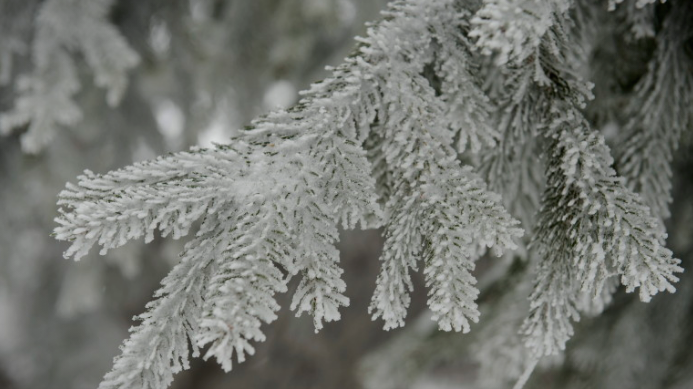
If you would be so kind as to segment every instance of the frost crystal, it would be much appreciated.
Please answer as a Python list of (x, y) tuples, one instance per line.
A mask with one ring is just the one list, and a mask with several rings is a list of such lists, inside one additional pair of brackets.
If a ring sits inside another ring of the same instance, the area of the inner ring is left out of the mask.
[[(653, 34), (634, 34), (628, 40), (654, 36), (657, 44), (645, 75), (638, 80), (626, 110), (630, 117), (619, 136), (626, 137), (616, 147), (616, 164), (605, 139), (589, 119), (602, 109), (587, 106), (596, 97), (583, 66), (600, 44), (588, 29), (598, 24), (586, 2), (567, 0), (400, 0), (391, 2), (381, 21), (371, 26), (352, 54), (325, 79), (312, 85), (294, 106), (259, 117), (225, 144), (179, 152), (103, 174), (85, 173), (61, 192), (55, 238), (72, 242), (64, 256), (80, 259), (96, 244), (103, 253), (138, 238), (150, 243), (156, 233), (176, 239), (192, 234), (175, 266), (149, 303), (100, 388), (105, 389), (166, 388), (177, 371), (187, 368), (189, 355), (215, 358), (226, 372), (255, 352), (253, 342), (265, 340), (261, 326), (277, 319), (275, 294), (286, 292), (289, 280), (299, 277), (290, 307), (297, 315), (312, 314), (315, 331), (340, 318), (340, 308), (349, 304), (336, 247), (340, 227), (383, 228), (384, 246), (369, 313), (388, 329), (404, 326), (413, 286), (410, 271), (423, 270), (431, 315), (443, 331), (469, 332), (485, 311), (496, 321), (481, 330), (482, 342), (475, 343), (483, 375), (508, 361), (504, 379), (517, 379), (520, 388), (543, 357), (560, 353), (574, 333), (573, 324), (583, 314), (597, 315), (609, 305), (620, 284), (646, 302), (659, 292), (673, 291), (682, 267), (666, 246), (663, 219), (668, 216), (673, 153), (691, 123), (693, 75), (690, 71), (691, 5), (681, 3)], [(42, 5), (34, 51), (35, 72), (18, 85), (23, 88), (14, 111), (2, 116), (4, 131), (30, 123), (23, 140), (26, 151), (36, 151), (51, 137), (53, 126), (75, 123), (81, 113), (71, 99), (79, 88), (71, 52), (81, 51), (112, 105), (120, 99), (126, 83), (125, 73), (138, 59), (104, 17), (111, 1), (49, 0)], [(480, 283), (474, 273), (476, 261), (488, 252), (503, 259), (511, 284), (496, 274), (498, 300), (515, 308), (509, 312), (479, 307)], [(653, 14), (653, 1), (641, 0), (621, 4), (630, 31)], [(93, 33), (76, 36), (72, 28)], [(612, 8), (623, 1), (602, 4)]]

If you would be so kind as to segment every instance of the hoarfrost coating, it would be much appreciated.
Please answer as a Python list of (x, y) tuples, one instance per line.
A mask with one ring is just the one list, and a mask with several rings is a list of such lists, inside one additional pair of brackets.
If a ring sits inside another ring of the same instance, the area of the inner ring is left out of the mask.
[[(692, 79), (690, 47), (693, 6), (687, 1), (399, 0), (390, 3), (379, 22), (371, 24), (351, 55), (303, 93), (295, 105), (258, 117), (223, 144), (173, 153), (98, 175), (87, 170), (60, 193), (55, 238), (71, 242), (64, 256), (80, 260), (96, 245), (102, 254), (141, 238), (149, 244), (157, 233), (177, 239), (189, 236), (179, 258), (138, 321), (99, 388), (167, 388), (177, 373), (190, 367), (189, 356), (214, 357), (226, 372), (255, 352), (254, 342), (266, 340), (262, 325), (277, 320), (277, 295), (288, 291), (291, 279), (298, 282), (289, 305), (296, 315), (311, 314), (315, 331), (340, 318), (349, 301), (337, 247), (339, 228), (381, 228), (384, 242), (377, 279), (367, 312), (387, 330), (405, 326), (415, 282), (411, 272), (421, 270), (431, 316), (441, 330), (467, 333), (480, 326), (479, 356), (482, 374), (489, 374), (501, 359), (514, 363), (503, 378), (521, 388), (541, 362), (561, 355), (576, 332), (575, 321), (607, 311), (619, 294), (619, 285), (646, 303), (662, 291), (674, 292), (684, 266), (667, 246), (665, 224), (673, 198), (675, 151), (690, 148)], [(58, 126), (75, 127), (90, 111), (77, 103), (83, 82), (76, 54), (82, 55), (96, 86), (105, 89), (107, 106), (126, 102), (127, 81), (143, 64), (135, 42), (128, 42), (108, 17), (112, 1), (49, 0), (37, 5), (30, 59), (34, 69), (16, 82), (13, 108), (1, 116), (3, 134), (19, 131), (23, 150), (34, 154), (49, 146)], [(197, 80), (206, 90), (193, 105), (224, 122), (213, 79)], [(156, 56), (175, 49), (177, 33), (155, 19), (157, 30)], [(518, 307), (504, 314), (484, 307), (483, 294), (498, 282), (498, 301)], [(615, 71), (607, 61), (613, 52), (646, 60), (647, 65)], [(495, 259), (487, 272), (475, 270), (488, 251)], [(601, 129), (617, 127), (613, 150)], [(179, 107), (171, 99), (159, 97), (153, 107)], [(194, 17), (203, 19), (208, 3), (196, 3)], [(0, 45), (4, 56), (17, 56), (16, 45)], [(188, 123), (183, 104), (176, 123)], [(176, 129), (168, 137), (182, 136), (186, 130)]]

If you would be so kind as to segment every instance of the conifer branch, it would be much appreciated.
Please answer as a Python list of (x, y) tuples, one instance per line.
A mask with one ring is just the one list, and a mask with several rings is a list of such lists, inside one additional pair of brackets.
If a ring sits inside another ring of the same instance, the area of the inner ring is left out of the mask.
[(663, 220), (670, 216), (668, 206), (671, 201), (672, 179), (671, 163), (676, 149), (681, 139), (693, 126), (693, 114), (690, 108), (693, 104), (693, 61), (686, 47), (693, 38), (693, 28), (687, 17), (690, 13), (690, 4), (685, 2), (675, 3), (670, 14), (663, 23), (663, 29), (657, 36), (657, 49), (648, 66), (648, 70), (636, 86), (635, 96), (631, 100), (627, 111), (630, 118), (621, 133), (616, 152), (618, 171), (625, 177), (630, 188), (641, 195), (655, 216)]
[(74, 100), (74, 96), (81, 88), (72, 52), (81, 53), (94, 74), (94, 84), (107, 90), (106, 100), (111, 107), (117, 105), (127, 86), (127, 71), (139, 63), (139, 55), (131, 49), (117, 30), (107, 19), (113, 0), (49, 0), (42, 4), (36, 19), (35, 35), (31, 51), (34, 68), (31, 74), (19, 77), (16, 87), (19, 93), (13, 109), (0, 115), (0, 133), (5, 135), (24, 125), (28, 125), (28, 129), (22, 136), (22, 149), (28, 153), (37, 153), (53, 139), (57, 127), (75, 125), (82, 117), (82, 112)]

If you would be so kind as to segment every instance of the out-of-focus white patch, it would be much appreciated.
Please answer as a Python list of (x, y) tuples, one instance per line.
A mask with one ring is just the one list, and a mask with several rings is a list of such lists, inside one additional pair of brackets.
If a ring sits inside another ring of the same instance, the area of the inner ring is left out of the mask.
[(229, 143), (230, 132), (228, 130), (230, 123), (228, 116), (225, 112), (218, 109), (208, 127), (203, 130), (198, 136), (198, 146), (206, 148), (213, 148), (214, 144), (223, 143)]
[(170, 46), (171, 39), (171, 35), (165, 23), (163, 22), (153, 22), (150, 30), (149, 43), (155, 53), (160, 56), (164, 56), (168, 53)]
[(615, 140), (618, 135), (619, 131), (619, 125), (614, 122), (610, 122), (605, 124), (601, 130), (602, 134), (604, 137), (606, 141), (611, 141)]
[(185, 117), (181, 109), (172, 101), (167, 99), (155, 103), (154, 113), (159, 132), (161, 133), (167, 145), (169, 150), (177, 150), (182, 145), (182, 138), (185, 122)]
[[(107, 263), (118, 268), (124, 277), (131, 280), (139, 274), (141, 269), (141, 254), (142, 246), (139, 244), (129, 244), (124, 246), (123, 246), (109, 252), (105, 259)], [(156, 156), (148, 158), (148, 159), (152, 159)]]
[(156, 157), (156, 153), (154, 151), (146, 142), (141, 136), (137, 142), (132, 148), (132, 158), (134, 162), (142, 161), (152, 159)]
[(190, 13), (193, 21), (197, 22), (201, 22), (209, 19), (211, 11), (211, 2), (207, 1), (195, 0), (190, 0)]
[(338, 14), (340, 21), (343, 25), (350, 25), (354, 24), (357, 14), (357, 10), (352, 0), (338, 0)]
[(302, 2), (303, 6), (303, 15), (309, 20), (317, 20), (329, 15), (332, 11), (332, 6), (331, 1), (325, 0), (305, 0)]
[(63, 281), (56, 305), (58, 315), (63, 318), (70, 318), (83, 313), (90, 312), (94, 310), (101, 305), (103, 296), (102, 265), (93, 261), (88, 260), (73, 264), (68, 268)]
[(279, 80), (272, 84), (267, 90), (263, 98), (263, 102), (266, 109), (288, 108), (295, 102), (297, 95), (297, 91), (293, 83), (286, 80)]

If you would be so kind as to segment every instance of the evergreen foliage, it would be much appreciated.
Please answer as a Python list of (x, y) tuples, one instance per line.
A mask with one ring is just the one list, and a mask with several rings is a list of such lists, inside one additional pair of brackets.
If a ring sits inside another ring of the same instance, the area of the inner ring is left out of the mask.
[[(55, 238), (71, 242), (64, 257), (80, 259), (96, 244), (103, 254), (138, 238), (150, 243), (157, 233), (177, 239), (190, 235), (177, 263), (162, 282), (99, 388), (167, 388), (176, 373), (189, 367), (189, 356), (214, 357), (226, 372), (255, 352), (252, 342), (265, 341), (262, 325), (274, 321), (280, 308), (275, 298), (295, 276), (300, 280), (289, 307), (297, 314), (312, 314), (315, 330), (341, 318), (339, 308), (349, 305), (337, 248), (340, 228), (382, 228), (384, 240), (381, 267), (369, 309), (373, 319), (383, 319), (385, 330), (404, 326), (413, 288), (410, 271), (422, 269), (433, 319), (441, 330), (467, 333), (480, 321), (479, 352), (482, 374), (491, 375), (503, 360), (510, 361), (503, 379), (523, 387), (538, 362), (562, 354), (581, 315), (596, 316), (609, 307), (621, 285), (647, 303), (660, 292), (674, 292), (683, 266), (667, 247), (665, 227), (674, 186), (672, 165), (678, 145), (688, 145), (693, 115), (693, 59), (691, 53), (693, 5), (684, 0), (655, 4), (654, 0), (394, 0), (342, 64), (330, 69), (331, 75), (311, 86), (294, 106), (259, 117), (224, 144), (178, 152), (100, 175), (87, 171), (60, 193)], [(32, 49), (33, 72), (18, 81), (15, 108), (1, 116), (3, 133), (28, 125), (22, 136), (22, 149), (33, 154), (48, 144), (57, 127), (74, 125), (82, 114), (73, 97), (81, 87), (73, 55), (80, 52), (94, 75), (94, 84), (107, 90), (107, 104), (116, 106), (125, 91), (128, 70), (138, 65), (139, 56), (106, 18), (112, 1), (48, 0), (40, 4)], [(628, 51), (642, 52), (638, 42), (649, 38), (655, 45), (644, 74), (626, 91), (607, 90), (610, 73), (596, 75), (603, 36), (592, 31), (599, 20), (610, 21), (601, 29), (630, 44)], [(495, 282), (508, 281), (496, 308), (480, 306), (476, 262), (488, 253), (500, 258)], [(609, 126), (619, 127), (614, 156), (605, 137)], [(12, 57), (12, 43), (0, 46), (0, 55)], [(511, 304), (520, 308), (507, 312), (500, 311)]]

